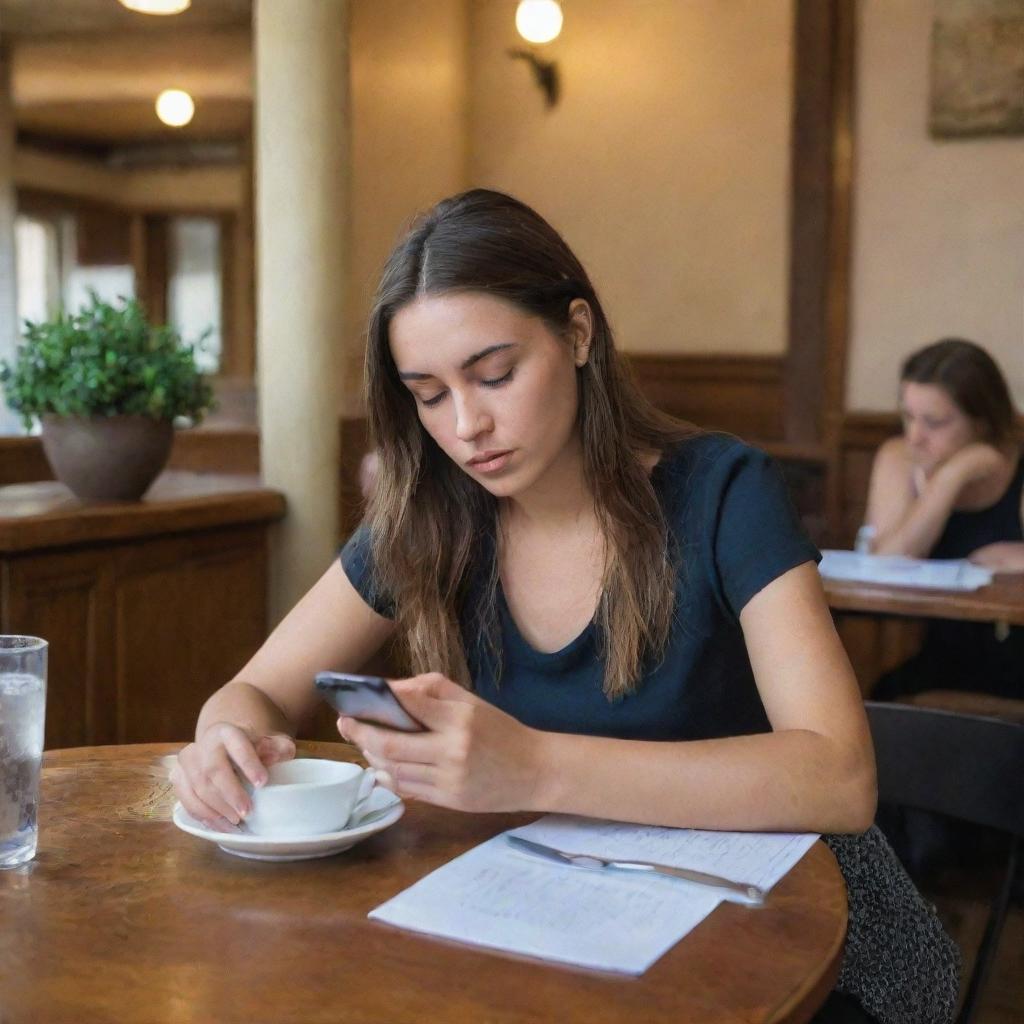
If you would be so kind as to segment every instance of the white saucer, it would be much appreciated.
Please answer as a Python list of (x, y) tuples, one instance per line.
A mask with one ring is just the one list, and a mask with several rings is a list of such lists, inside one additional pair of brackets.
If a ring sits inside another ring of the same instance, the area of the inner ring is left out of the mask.
[(256, 860), (281, 862), (326, 857), (348, 849), (360, 841), (387, 828), (399, 820), (404, 812), (404, 804), (398, 795), (378, 785), (371, 793), (366, 810), (355, 824), (339, 831), (304, 837), (276, 838), (272, 836), (222, 832), (209, 829), (193, 819), (178, 802), (174, 807), (173, 822), (178, 828), (197, 837), (214, 842), (228, 854)]

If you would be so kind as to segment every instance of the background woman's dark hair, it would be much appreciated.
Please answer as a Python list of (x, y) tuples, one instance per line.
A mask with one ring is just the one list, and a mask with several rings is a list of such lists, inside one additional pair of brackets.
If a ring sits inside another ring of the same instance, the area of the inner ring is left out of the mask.
[(983, 440), (996, 445), (1002, 444), (1015, 434), (1015, 414), (1008, 386), (999, 366), (985, 349), (973, 342), (958, 338), (945, 338), (929, 345), (912, 354), (904, 363), (901, 372), (901, 381), (941, 386), (963, 412), (981, 426)]
[(593, 333), (588, 362), (578, 370), (579, 426), (586, 479), (593, 494), (606, 549), (604, 584), (597, 619), (605, 656), (605, 690), (611, 698), (629, 691), (640, 674), (644, 657), (660, 652), (666, 642), (674, 608), (667, 529), (644, 459), (694, 431), (657, 411), (638, 393), (615, 350), (610, 325), (585, 270), (557, 232), (533, 210), (506, 194), (477, 188), (442, 201), (416, 221), (388, 259), (369, 320), (365, 378), (371, 434), (380, 455), (379, 477), (367, 513), (378, 585), (394, 599), (399, 636), (405, 640), (413, 671), (439, 670), (470, 686), (458, 616), (475, 566), (485, 565), (491, 572), (479, 613), (479, 626), (495, 654), (501, 653), (496, 611), (498, 526), (497, 501), (440, 450), (420, 423), (412, 395), (398, 377), (389, 344), (390, 321), (402, 307), (420, 295), (471, 292), (497, 297), (544, 321), (557, 336), (567, 336), (571, 301), (585, 299), (592, 311)]

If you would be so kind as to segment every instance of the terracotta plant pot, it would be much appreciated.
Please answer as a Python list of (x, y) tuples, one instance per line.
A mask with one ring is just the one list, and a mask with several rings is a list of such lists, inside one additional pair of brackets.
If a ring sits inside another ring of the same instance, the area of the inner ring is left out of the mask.
[(83, 501), (132, 501), (140, 498), (166, 464), (173, 438), (173, 423), (168, 420), (155, 420), (146, 416), (84, 417), (61, 417), (51, 414), (42, 416), (42, 444), (55, 476)]

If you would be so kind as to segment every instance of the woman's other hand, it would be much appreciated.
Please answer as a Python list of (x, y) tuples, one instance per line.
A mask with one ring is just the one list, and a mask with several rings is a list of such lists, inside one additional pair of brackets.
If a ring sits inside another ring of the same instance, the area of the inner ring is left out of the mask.
[(972, 563), (982, 566), (998, 573), (1024, 573), (1024, 542), (997, 542), (989, 544), (977, 549), (969, 555), (969, 559)]
[(186, 811), (195, 819), (210, 828), (221, 831), (231, 830), (239, 824), (251, 810), (251, 801), (242, 783), (243, 778), (256, 787), (264, 785), (268, 779), (267, 768), (272, 764), (295, 757), (295, 743), (291, 737), (283, 733), (255, 736), (235, 724), (220, 722), (208, 726), (197, 741), (189, 744), (179, 753), (170, 777), (176, 793)]
[(379, 781), (400, 795), (459, 810), (481, 812), (530, 809), (542, 781), (541, 735), (436, 672), (390, 683), (394, 691), (411, 715), (424, 724), (426, 732), (408, 733), (382, 728), (346, 716), (338, 720), (339, 733), (362, 750), (369, 764), (380, 772)]

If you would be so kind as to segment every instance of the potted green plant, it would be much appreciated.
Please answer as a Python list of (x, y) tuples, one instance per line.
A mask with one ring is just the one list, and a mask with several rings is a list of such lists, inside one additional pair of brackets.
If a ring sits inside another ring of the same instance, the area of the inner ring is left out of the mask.
[(57, 478), (83, 500), (136, 500), (143, 494), (166, 463), (173, 438), (174, 420), (183, 417), (197, 424), (212, 406), (213, 394), (209, 382), (196, 366), (193, 346), (185, 343), (170, 327), (151, 325), (138, 301), (123, 298), (118, 305), (108, 304), (92, 293), (90, 303), (75, 313), (60, 313), (41, 323), (26, 321), (22, 340), (12, 361), (0, 360), (0, 378), (8, 405), (20, 414), (28, 430), (37, 416), (41, 422), (43, 448)]

